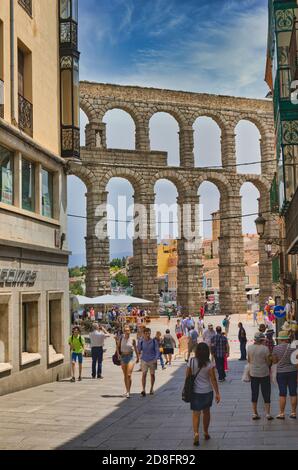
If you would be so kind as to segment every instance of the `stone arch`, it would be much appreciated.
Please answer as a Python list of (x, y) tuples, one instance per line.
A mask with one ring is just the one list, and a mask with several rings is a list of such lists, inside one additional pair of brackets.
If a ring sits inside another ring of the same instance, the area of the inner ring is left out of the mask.
[(80, 100), (80, 107), (84, 112), (89, 120), (89, 123), (93, 122), (99, 122), (99, 119), (97, 113), (95, 109), (91, 104), (88, 99), (81, 97)]
[(68, 175), (72, 175), (77, 177), (82, 180), (84, 184), (85, 184), (87, 189), (91, 188), (95, 188), (98, 184), (98, 180), (93, 171), (82, 165), (73, 164), (69, 163), (69, 168)]
[[(222, 142), (225, 126), (222, 120), (217, 118), (211, 113), (203, 113), (197, 116), (192, 125), (193, 132), (194, 146), (193, 150), (195, 167), (211, 167), (214, 165), (222, 168), (223, 163), (222, 148)], [(205, 143), (203, 152), (201, 146), (204, 141)], [(208, 135), (208, 139), (206, 139), (207, 135), (209, 132), (213, 135)], [(205, 130), (202, 133), (202, 128)], [(206, 153), (206, 148), (207, 150), (207, 156)]]
[(177, 189), (179, 197), (180, 196), (189, 193), (190, 189), (190, 183), (188, 179), (174, 170), (164, 170), (160, 171), (157, 173), (150, 179), (148, 183), (150, 190), (154, 191), (155, 184), (161, 179), (165, 179), (169, 181), (175, 185)]
[(222, 199), (227, 196), (232, 196), (233, 194), (233, 190), (231, 186), (231, 184), (227, 177), (222, 174), (215, 172), (208, 171), (201, 175), (200, 175), (198, 179), (196, 179), (196, 189), (198, 193), (199, 188), (203, 182), (210, 182), (214, 184), (217, 188), (219, 191), (221, 199)]
[(241, 189), (244, 183), (252, 183), (260, 193), (260, 198), (265, 197), (267, 196), (270, 191), (271, 187), (270, 183), (266, 178), (259, 175), (251, 174), (247, 174), (245, 175), (241, 175), (241, 177), (238, 182), (238, 186), (237, 190), (239, 193)]
[(236, 119), (234, 125), (234, 133), (236, 130), (236, 128), (240, 121), (247, 121), (255, 125), (260, 133), (262, 139), (265, 138), (269, 131), (270, 134), (272, 130), (268, 128), (268, 127), (263, 121), (262, 117), (257, 116), (256, 114), (251, 115), (253, 114), (243, 113), (245, 114), (239, 114)]
[(135, 107), (131, 104), (120, 101), (117, 101), (113, 102), (109, 102), (106, 104), (101, 105), (99, 109), (99, 118), (101, 122), (102, 122), (106, 113), (113, 110), (118, 109), (123, 111), (130, 115), (130, 116), (134, 122), (136, 128), (142, 124), (142, 120), (137, 111)]
[(129, 181), (133, 188), (135, 194), (141, 193), (142, 191), (146, 190), (147, 185), (141, 173), (131, 169), (125, 168), (113, 168), (108, 171), (104, 174), (102, 176), (100, 180), (100, 187), (102, 191), (106, 191), (106, 188), (110, 180), (111, 179), (116, 177), (125, 179)]
[(149, 139), (149, 143), (151, 151), (158, 149), (167, 153), (167, 165), (170, 167), (179, 167), (181, 164), (180, 139), (180, 130), (179, 123), (173, 115), (167, 112), (159, 111), (152, 115), (148, 123)]
[(186, 117), (182, 111), (172, 106), (170, 106), (158, 104), (158, 105), (151, 108), (147, 115), (147, 120), (148, 124), (149, 124), (152, 117), (156, 114), (161, 112), (166, 113), (172, 116), (177, 122), (179, 127), (179, 129), (180, 133), (183, 128), (188, 126), (188, 122)]
[(197, 119), (205, 117), (212, 119), (218, 126), (221, 130), (222, 135), (227, 129), (227, 124), (225, 120), (222, 115), (208, 110), (204, 111), (205, 110), (200, 110), (192, 114), (192, 128), (197, 120)]

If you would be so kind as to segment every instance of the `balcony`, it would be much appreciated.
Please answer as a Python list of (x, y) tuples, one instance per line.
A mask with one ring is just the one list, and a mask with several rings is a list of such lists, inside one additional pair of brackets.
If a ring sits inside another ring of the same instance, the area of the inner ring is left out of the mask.
[(32, 16), (32, 0), (18, 0), (18, 2), (24, 9), (28, 14), (30, 16)]
[(298, 52), (297, 48), (298, 40), (298, 21), (295, 21), (294, 24), (293, 28), (289, 47), (288, 60), (289, 65), (290, 69), (290, 75), (291, 81), (297, 80), (298, 78)]
[(298, 254), (298, 188), (295, 193), (287, 211), (285, 215), (286, 227), (286, 242), (287, 250), (288, 254)]
[(4, 119), (4, 83), (0, 78), (0, 118)]
[(33, 135), (33, 105), (26, 99), (21, 95), (19, 93), (18, 98), (18, 104), (19, 124), (19, 128), (30, 136), (32, 137)]

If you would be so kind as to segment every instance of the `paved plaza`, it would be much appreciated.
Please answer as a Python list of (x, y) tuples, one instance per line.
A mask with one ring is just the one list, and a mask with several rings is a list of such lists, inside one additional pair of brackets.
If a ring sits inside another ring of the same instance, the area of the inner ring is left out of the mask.
[[(175, 359), (172, 366), (163, 371), (160, 366), (157, 375), (155, 396), (141, 397), (141, 374), (135, 366), (131, 399), (123, 399), (124, 387), (121, 368), (112, 364), (111, 357), (114, 351), (114, 339), (108, 338), (103, 371), (104, 380), (91, 380), (90, 375), (90, 358), (85, 361), (82, 382), (71, 383), (67, 380), (41, 386), (9, 395), (0, 397), (1, 426), (0, 431), (0, 449), (33, 450), (41, 449), (120, 450), (143, 449), (148, 450), (194, 450), (192, 443), (192, 435), (191, 413), (188, 405), (181, 400), (181, 391), (183, 386), (185, 371), (185, 363), (182, 357)], [(223, 400), (219, 405), (213, 404), (210, 432), (212, 439), (207, 442), (202, 441), (198, 450), (237, 449), (298, 449), (298, 422), (287, 417), (284, 422), (276, 420), (269, 422), (263, 417), (260, 421), (251, 421), (250, 385), (241, 382), (241, 377), (245, 362), (239, 362), (239, 345), (237, 341), (237, 325), (239, 318), (235, 316), (232, 322), (230, 334), (231, 354), (227, 381), (219, 386)], [(151, 322), (154, 333), (159, 328), (163, 333), (167, 326), (167, 319)], [(242, 317), (250, 340), (256, 328), (252, 326), (252, 321)], [(277, 388), (273, 386), (273, 415), (278, 414), (278, 395)], [(214, 325), (221, 324), (223, 317), (207, 317), (206, 325), (211, 318)], [(260, 399), (259, 413), (264, 416), (263, 405)], [(173, 319), (170, 326), (173, 331), (175, 322)]]

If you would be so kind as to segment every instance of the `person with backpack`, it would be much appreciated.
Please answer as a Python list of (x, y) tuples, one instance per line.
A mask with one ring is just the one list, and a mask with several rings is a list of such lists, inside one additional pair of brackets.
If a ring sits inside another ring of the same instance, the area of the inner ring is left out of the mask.
[(228, 336), (230, 324), (230, 316), (227, 314), (224, 319), (222, 323), (223, 327), (225, 328), (225, 332), (226, 336)]
[(201, 412), (203, 413), (203, 428), (205, 440), (209, 440), (210, 409), (212, 407), (214, 395), (213, 391), (214, 389), (216, 402), (219, 403), (221, 399), (218, 385), (215, 373), (215, 365), (210, 360), (210, 351), (208, 345), (202, 341), (196, 346), (195, 353), (195, 357), (190, 359), (186, 373), (186, 377), (193, 376), (193, 389), (190, 401), (190, 405), (193, 415), (194, 446), (199, 446), (199, 428)]
[(138, 346), (138, 350), (141, 355), (142, 377), (142, 388), (143, 388), (141, 393), (142, 397), (146, 397), (146, 384), (147, 374), (150, 369), (151, 384), (150, 395), (154, 395), (155, 372), (157, 368), (157, 360), (159, 359), (160, 353), (159, 345), (155, 338), (153, 340), (151, 337), (151, 328), (144, 328), (144, 334), (143, 339), (141, 339)]
[(82, 381), (82, 372), (83, 356), (85, 344), (85, 340), (84, 339), (81, 335), (80, 328), (77, 326), (75, 326), (72, 331), (72, 335), (69, 337), (68, 342), (72, 356), (72, 365), (71, 367), (72, 371), (72, 375), (71, 382), (75, 382), (75, 368), (76, 362), (78, 359), (79, 369), (79, 374), (78, 381)]
[[(120, 357), (122, 371), (124, 376), (124, 382), (126, 390), (125, 394), (126, 398), (130, 398), (130, 394), (132, 383), (132, 375), (135, 364), (139, 362), (139, 352), (138, 352), (136, 340), (131, 338), (131, 332), (130, 328), (127, 324), (123, 329), (123, 334), (116, 342), (116, 348), (119, 359)], [(134, 352), (136, 356), (136, 361), (134, 356)]]

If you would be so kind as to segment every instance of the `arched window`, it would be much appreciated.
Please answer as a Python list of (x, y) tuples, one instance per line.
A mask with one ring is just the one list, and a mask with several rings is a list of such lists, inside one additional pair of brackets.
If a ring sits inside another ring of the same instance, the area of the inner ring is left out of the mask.
[(245, 163), (260, 162), (256, 164), (243, 165), (237, 166), (237, 173), (243, 174), (247, 173), (256, 174), (261, 174), (261, 166), (260, 133), (256, 125), (246, 120), (241, 120), (236, 127), (235, 131), (236, 137), (236, 159), (237, 165)]
[(107, 148), (120, 149), (135, 150), (135, 124), (133, 118), (126, 112), (122, 110), (118, 109), (114, 109), (107, 112), (104, 117), (103, 121), (106, 125)]
[(219, 211), (220, 207), (220, 193), (216, 185), (208, 181), (204, 181), (200, 186), (198, 190), (198, 194), (200, 197), (201, 213), (203, 217), (203, 235), (204, 239), (212, 240), (217, 241), (219, 234), (220, 230), (219, 229), (220, 221), (218, 220), (220, 217)]
[(215, 166), (222, 167), (221, 150), (221, 130), (217, 123), (211, 118), (207, 117), (198, 117), (193, 125), (194, 133), (194, 149), (195, 167), (206, 167)]
[(177, 122), (174, 117), (167, 113), (162, 112), (158, 112), (151, 117), (150, 124), (150, 146), (152, 150), (164, 151), (168, 153), (168, 166), (180, 166), (179, 145), (179, 126)]
[[(247, 182), (242, 185), (240, 192), (242, 199), (242, 216), (244, 216), (242, 219), (242, 228), (243, 234), (256, 234), (255, 220), (259, 211), (259, 207), (258, 200), (260, 198), (260, 194), (258, 190), (253, 183)], [(248, 217), (247, 214), (254, 214)]]
[(81, 147), (85, 147), (86, 145), (86, 137), (85, 130), (86, 126), (89, 122), (89, 120), (87, 116), (83, 110), (81, 108), (80, 111), (80, 143)]

